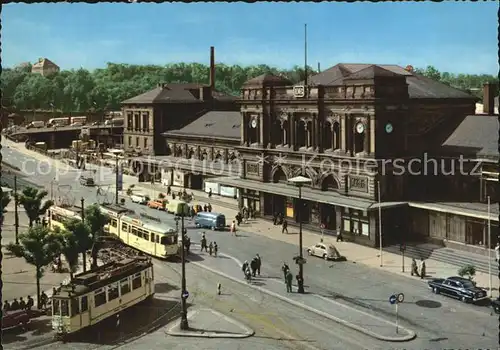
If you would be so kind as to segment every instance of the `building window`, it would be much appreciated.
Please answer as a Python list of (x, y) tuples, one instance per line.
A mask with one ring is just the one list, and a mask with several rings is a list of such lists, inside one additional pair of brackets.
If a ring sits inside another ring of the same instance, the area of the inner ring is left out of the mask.
[(138, 112), (134, 114), (134, 130), (137, 131), (140, 129), (140, 113)]
[(354, 133), (354, 153), (359, 153), (365, 151), (364, 147), (365, 145), (365, 131), (359, 132), (361, 130), (355, 130)]
[(307, 125), (306, 121), (302, 120), (297, 121), (296, 136), (296, 144), (299, 148), (308, 146), (307, 145), (308, 139)]
[(144, 138), (144, 148), (147, 148), (148, 146), (148, 138)]
[(143, 112), (142, 117), (142, 129), (147, 132), (149, 132), (149, 112)]
[(338, 122), (334, 122), (333, 125), (332, 130), (332, 134), (333, 138), (332, 140), (333, 150), (340, 149), (340, 136), (341, 138), (340, 129), (340, 125)]
[(132, 129), (133, 131), (133, 116), (132, 112), (127, 112), (127, 130), (131, 131)]
[(136, 147), (139, 147), (139, 142), (140, 144), (139, 138), (140, 137), (136, 137)]
[(128, 136), (128, 147), (131, 147), (132, 145), (132, 136)]

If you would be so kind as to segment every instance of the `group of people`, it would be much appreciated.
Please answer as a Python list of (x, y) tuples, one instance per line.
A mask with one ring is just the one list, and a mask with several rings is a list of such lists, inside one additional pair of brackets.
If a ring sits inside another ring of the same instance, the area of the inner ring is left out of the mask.
[(281, 225), (282, 229), (282, 234), (286, 233), (287, 235), (288, 233), (288, 223), (283, 213), (276, 213), (276, 211), (273, 215), (273, 225)]
[(248, 208), (244, 207), (239, 210), (235, 217), (236, 222), (238, 226), (240, 226), (242, 222), (247, 223), (249, 219), (254, 219), (255, 217), (255, 213), (253, 209), (252, 208)]
[(189, 195), (186, 191), (185, 189), (181, 191), (179, 190), (177, 193), (173, 192), (171, 186), (169, 186), (171, 185), (167, 186), (167, 195), (171, 195), (173, 200), (175, 200), (177, 195), (178, 198), (187, 202), (193, 200), (194, 200), (194, 194), (193, 192)]
[(261, 257), (257, 253), (256, 255), (250, 262), (246, 261), (243, 263), (242, 267), (242, 271), (244, 274), (246, 280), (250, 282), (252, 277), (260, 276), (260, 274), (262, 263)]
[(419, 266), (418, 266), (416, 261), (413, 257), (411, 265), (411, 276), (415, 276), (413, 275), (420, 277), (422, 280), (426, 275), (426, 266), (425, 262), (423, 258), (421, 258)]
[(205, 250), (205, 252), (208, 252), (210, 256), (215, 255), (213, 256), (217, 257), (218, 250), (218, 246), (216, 242), (210, 242), (207, 246), (207, 241), (205, 233), (202, 234), (201, 243), (201, 251)]
[[(34, 305), (34, 301), (32, 297), (28, 296), (26, 301), (24, 301), (23, 297), (20, 297), (19, 302), (16, 297), (11, 304), (7, 299), (4, 303), (3, 308), (4, 313), (5, 312), (10, 311), (27, 310), (31, 310), (31, 309)], [(44, 294), (46, 299), (47, 297), (43, 291), (42, 293), (41, 300), (42, 302), (43, 296)]]
[[(283, 274), (284, 278), (287, 292), (292, 293), (293, 291), (292, 287), (293, 279), (293, 275), (289, 266), (284, 261), (282, 268), (281, 267)], [(302, 281), (302, 277), (298, 273), (295, 277), (297, 282), (297, 285), (301, 285)]]

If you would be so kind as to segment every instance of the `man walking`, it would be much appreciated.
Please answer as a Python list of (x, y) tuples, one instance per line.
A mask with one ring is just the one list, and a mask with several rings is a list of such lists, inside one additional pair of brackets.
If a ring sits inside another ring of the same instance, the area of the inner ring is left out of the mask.
[(286, 219), (284, 219), (282, 223), (282, 233), (283, 235), (286, 231), (286, 234), (288, 234), (288, 232), (287, 228), (288, 224)]
[(292, 286), (293, 276), (289, 269), (286, 274), (286, 284), (287, 292), (290, 293), (292, 292)]

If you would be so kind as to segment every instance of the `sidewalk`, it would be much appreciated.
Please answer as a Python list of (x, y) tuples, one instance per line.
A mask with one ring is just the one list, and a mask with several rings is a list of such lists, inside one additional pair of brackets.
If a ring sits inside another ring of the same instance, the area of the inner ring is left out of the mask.
[[(410, 278), (415, 278), (410, 275), (411, 258), (404, 257), (404, 274), (402, 271), (403, 260), (401, 255), (384, 251), (382, 255), (382, 268), (380, 265), (380, 250), (349, 242), (336, 242), (336, 238), (331, 236), (325, 235), (323, 239), (325, 243), (330, 243), (335, 245), (341, 254), (345, 256), (350, 261), (358, 263)], [(298, 246), (299, 240), (298, 233), (298, 229), (289, 226), (289, 234), (281, 234), (281, 226), (274, 226), (271, 222), (261, 219), (254, 219), (240, 226), (239, 230), (253, 233), (265, 236), (269, 238)], [(225, 215), (227, 222), (231, 222), (237, 213), (235, 209), (227, 208), (225, 204), (234, 206), (235, 200), (230, 198), (215, 196), (209, 199), (207, 194), (202, 191), (192, 190), (185, 190), (189, 193), (193, 192), (195, 197), (194, 202), (211, 203), (214, 212), (219, 212)], [(446, 277), (456, 275), (459, 267), (430, 259), (426, 260), (427, 278), (433, 278)], [(135, 187), (137, 191), (141, 191), (151, 196), (158, 196), (158, 193), (162, 192), (166, 193), (166, 186), (159, 184), (154, 185), (142, 183), (138, 183)], [(319, 243), (321, 238), (319, 234), (307, 230), (303, 230), (303, 248)], [(478, 271), (474, 279), (481, 288), (489, 289), (489, 275)], [(499, 282), (496, 275), (492, 275), (492, 296), (495, 297), (499, 296), (498, 289)], [(179, 191), (179, 187), (172, 186), (172, 191)], [(219, 200), (219, 204), (214, 202)]]
[(380, 340), (387, 341), (407, 341), (415, 338), (415, 333), (403, 326), (399, 326), (397, 331), (395, 323), (365, 311), (363, 311), (333, 299), (312, 293), (300, 294), (296, 293), (297, 287), (294, 282), (292, 293), (286, 292), (286, 287), (283, 280), (270, 277), (253, 277), (251, 282), (244, 282), (241, 267), (241, 262), (227, 255), (221, 254), (219, 258), (207, 259), (202, 263), (192, 262), (190, 263), (240, 283), (246, 283), (253, 288), (291, 304), (299, 307), (344, 325), (348, 327)]

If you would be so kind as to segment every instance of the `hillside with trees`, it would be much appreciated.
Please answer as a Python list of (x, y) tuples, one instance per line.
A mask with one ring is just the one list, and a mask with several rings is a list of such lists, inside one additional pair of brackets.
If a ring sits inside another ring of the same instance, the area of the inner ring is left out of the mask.
[[(5, 67), (1, 74), (2, 104), (6, 107), (21, 110), (57, 110), (65, 112), (80, 112), (110, 110), (120, 109), (120, 102), (154, 88), (158, 82), (174, 83), (178, 82), (187, 83), (198, 83), (209, 84), (209, 66), (197, 63), (179, 63), (162, 66), (154, 65), (136, 65), (108, 63), (106, 68), (89, 71), (85, 69), (71, 70), (64, 70), (47, 78), (37, 74), (30, 74), (31, 66), (23, 66), (10, 69)], [(304, 69), (297, 66), (289, 70), (282, 70), (266, 65), (244, 66), (234, 65), (230, 66), (218, 63), (216, 69), (216, 90), (233, 95), (239, 95), (239, 91), (244, 82), (263, 73), (281, 74), (295, 83), (303, 80)], [(475, 92), (480, 96), (482, 85), (485, 81), (496, 81), (495, 77), (491, 75), (452, 74), (447, 72), (441, 72), (430, 66), (424, 69), (415, 69), (416, 72), (454, 87)]]

